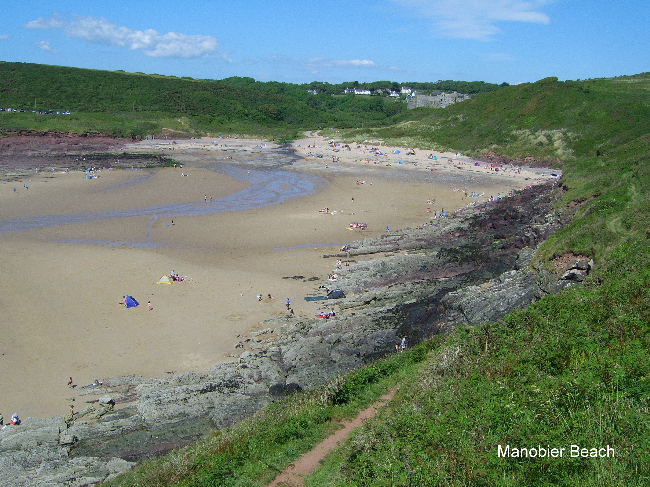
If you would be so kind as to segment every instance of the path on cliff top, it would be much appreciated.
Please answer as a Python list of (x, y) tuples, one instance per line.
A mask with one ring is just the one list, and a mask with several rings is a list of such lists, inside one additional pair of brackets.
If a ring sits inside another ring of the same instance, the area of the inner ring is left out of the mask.
[(267, 487), (304, 487), (304, 477), (316, 470), (324, 457), (340, 443), (346, 439), (354, 429), (362, 425), (364, 421), (374, 417), (381, 407), (385, 406), (394, 396), (396, 389), (392, 389), (369, 407), (359, 413), (354, 419), (340, 423), (343, 427), (325, 439), (290, 465), (270, 483)]

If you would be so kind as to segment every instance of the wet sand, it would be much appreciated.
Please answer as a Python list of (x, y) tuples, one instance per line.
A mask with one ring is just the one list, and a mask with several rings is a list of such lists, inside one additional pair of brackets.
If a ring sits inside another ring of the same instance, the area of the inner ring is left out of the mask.
[[(290, 158), (291, 165), (269, 169), (260, 158), (274, 149), (271, 143), (227, 139), (209, 140), (142, 142), (137, 150), (169, 151), (183, 166), (150, 170), (101, 170), (97, 179), (88, 179), (80, 172), (37, 174), (21, 180), (0, 182), (0, 307), (2, 315), (0, 414), (45, 417), (69, 412), (70, 398), (80, 410), (85, 403), (80, 387), (105, 377), (133, 374), (154, 377), (189, 371), (205, 372), (219, 362), (232, 359), (239, 336), (264, 327), (264, 318), (286, 316), (285, 298), (289, 297), (297, 317), (312, 317), (324, 303), (303, 301), (334, 269), (335, 259), (324, 259), (322, 255), (336, 252), (341, 244), (362, 238), (430, 221), (434, 211), (452, 211), (467, 204), (463, 189), (497, 195), (533, 182), (537, 174), (499, 175), (465, 171), (441, 166), (434, 171), (413, 164), (388, 166), (358, 159), (360, 154), (329, 153), (322, 138), (295, 142), (296, 154), (307, 155), (306, 145), (320, 145), (326, 157)], [(261, 193), (278, 192), (271, 198), (251, 196), (253, 187), (270, 176), (274, 188), (259, 186)], [(173, 270), (188, 280), (163, 286), (156, 281)], [(135, 297), (141, 305), (130, 310), (119, 304), (126, 293)], [(347, 229), (352, 221), (368, 223), (365, 231)], [(321, 282), (286, 278), (292, 276), (319, 277)], [(70, 375), (79, 388), (70, 390), (67, 385)], [(330, 154), (341, 154), (339, 162), (332, 162)], [(300, 196), (295, 196), (295, 187), (303, 185)]]

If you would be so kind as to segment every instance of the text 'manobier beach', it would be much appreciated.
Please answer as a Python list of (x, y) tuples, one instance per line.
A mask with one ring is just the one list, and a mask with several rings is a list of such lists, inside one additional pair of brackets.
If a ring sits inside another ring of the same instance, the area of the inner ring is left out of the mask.
[(613, 458), (615, 455), (615, 449), (609, 445), (599, 448), (586, 448), (573, 444), (568, 447), (552, 448), (547, 445), (546, 447), (539, 445), (537, 447), (525, 448), (512, 447), (508, 444), (504, 446), (498, 444), (497, 451), (498, 458)]

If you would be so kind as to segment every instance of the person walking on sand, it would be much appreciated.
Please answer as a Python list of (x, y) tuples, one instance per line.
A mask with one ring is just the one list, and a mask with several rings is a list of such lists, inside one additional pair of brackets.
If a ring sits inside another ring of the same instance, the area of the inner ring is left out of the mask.
[(152, 305), (150, 301), (147, 302), (149, 303), (147, 303), (149, 311), (152, 310)]
[(290, 310), (290, 300), (291, 299), (287, 298), (286, 297), (285, 304), (287, 308), (287, 310)]

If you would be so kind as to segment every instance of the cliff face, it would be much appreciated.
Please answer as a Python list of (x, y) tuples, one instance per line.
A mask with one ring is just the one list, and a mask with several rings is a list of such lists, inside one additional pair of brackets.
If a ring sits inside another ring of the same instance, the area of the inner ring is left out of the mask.
[[(82, 392), (89, 400), (87, 408), (72, 416), (45, 419), (27, 418), (21, 426), (10, 426), (0, 432), (0, 484), (5, 485), (87, 485), (109, 478), (131, 467), (135, 461), (164, 452), (197, 439), (212, 428), (229, 426), (284, 395), (320, 385), (336, 374), (352, 370), (394, 351), (403, 336), (411, 345), (456, 326), (498, 320), (507, 313), (569, 285), (581, 282), (593, 263), (580, 258), (570, 259), (554, 273), (531, 265), (536, 247), (564, 222), (561, 213), (551, 211), (560, 190), (553, 183), (523, 191), (517, 195), (471, 210), (473, 214), (434, 220), (435, 224), (353, 243), (350, 258), (364, 254), (375, 258), (344, 267), (336, 284), (349, 296), (339, 300), (328, 300), (326, 306), (337, 306), (337, 314), (329, 319), (268, 319), (263, 330), (242, 338), (233, 361), (215, 366), (204, 374), (189, 373), (160, 379), (147, 379), (137, 376), (111, 378)], [(114, 404), (126, 405), (116, 411)]]

